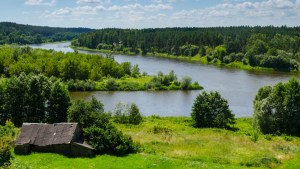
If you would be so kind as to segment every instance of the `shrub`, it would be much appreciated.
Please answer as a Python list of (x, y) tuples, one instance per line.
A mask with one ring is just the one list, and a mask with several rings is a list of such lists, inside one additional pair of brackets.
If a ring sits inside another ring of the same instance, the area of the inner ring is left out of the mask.
[(141, 123), (142, 121), (142, 116), (136, 104), (131, 104), (129, 111), (129, 123), (132, 124), (137, 125)]
[(198, 95), (195, 100), (193, 105), (192, 110), (191, 116), (195, 127), (201, 128), (208, 127), (225, 128), (227, 128), (231, 127), (229, 125), (234, 123), (235, 121), (234, 116), (229, 108), (227, 101), (223, 98), (221, 96), (218, 92), (212, 92), (208, 93), (204, 91), (203, 93)]
[(12, 157), (10, 150), (12, 147), (13, 139), (15, 134), (14, 127), (13, 123), (12, 123), (9, 121), (7, 121), (5, 126), (0, 126), (0, 167), (5, 165), (9, 165), (11, 157)]
[(107, 90), (113, 91), (117, 89), (118, 88), (118, 84), (114, 78), (108, 78), (105, 85)]
[(110, 122), (110, 115), (104, 112), (103, 108), (103, 104), (92, 97), (92, 100), (88, 102), (80, 101), (75, 101), (69, 110), (69, 121), (78, 122), (83, 131), (84, 138), (88, 141), (88, 143), (92, 145), (95, 149), (97, 153), (102, 154), (123, 155), (137, 151), (137, 146), (133, 142), (131, 138), (126, 136), (114, 126)]
[(192, 79), (190, 77), (186, 76), (182, 78), (181, 85), (180, 84), (181, 88), (181, 89), (186, 90), (188, 90), (189, 89), (192, 82)]
[(115, 108), (114, 113), (113, 111), (114, 117), (114, 121), (118, 123), (125, 124), (130, 124), (137, 125), (141, 123), (142, 121), (142, 116), (136, 104), (127, 105), (121, 104), (123, 103), (118, 103)]
[(95, 148), (96, 152), (100, 154), (103, 154), (108, 153), (106, 154), (120, 155), (120, 156), (135, 152), (137, 151), (137, 147), (133, 144), (131, 137), (124, 136), (122, 132), (117, 130), (111, 123), (108, 123), (105, 127), (101, 128), (94, 125), (88, 128), (84, 128), (84, 135), (88, 142)]

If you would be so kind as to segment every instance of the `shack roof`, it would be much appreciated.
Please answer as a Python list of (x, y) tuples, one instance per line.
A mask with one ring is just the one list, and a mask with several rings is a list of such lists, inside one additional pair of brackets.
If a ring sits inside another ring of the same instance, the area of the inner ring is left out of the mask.
[(73, 141), (77, 140), (73, 140), (75, 133), (76, 135), (76, 130), (79, 124), (75, 123), (57, 123), (53, 124), (33, 123), (23, 123), (21, 130), (20, 136), (19, 137), (15, 142), (16, 145), (28, 144), (39, 146), (45, 146), (61, 144), (69, 144)]

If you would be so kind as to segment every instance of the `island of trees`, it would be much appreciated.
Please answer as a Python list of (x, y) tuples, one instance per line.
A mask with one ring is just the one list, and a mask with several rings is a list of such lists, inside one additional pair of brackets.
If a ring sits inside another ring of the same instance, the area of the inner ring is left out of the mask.
[(195, 61), (203, 63), (209, 63), (247, 69), (267, 69), (283, 71), (292, 71), (299, 72), (298, 68), (300, 59), (300, 27), (288, 27), (284, 26), (280, 27), (269, 26), (265, 27), (255, 26), (257, 27), (242, 26), (238, 27), (226, 27), (204, 28), (172, 28), (140, 29), (104, 29), (82, 34), (77, 39), (72, 42), (73, 46), (104, 51), (110, 51), (127, 54), (140, 54), (166, 57), (190, 61)]

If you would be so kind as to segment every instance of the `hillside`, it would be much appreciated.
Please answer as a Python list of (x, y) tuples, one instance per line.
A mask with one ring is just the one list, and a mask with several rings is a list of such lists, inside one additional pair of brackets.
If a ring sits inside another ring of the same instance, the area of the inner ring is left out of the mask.
[(9, 22), (0, 22), (0, 45), (7, 44), (34, 44), (47, 42), (51, 42), (62, 41), (71, 40), (76, 37), (81, 33), (84, 33), (92, 31), (92, 29), (86, 28), (60, 28), (56, 27), (38, 26), (26, 25)]

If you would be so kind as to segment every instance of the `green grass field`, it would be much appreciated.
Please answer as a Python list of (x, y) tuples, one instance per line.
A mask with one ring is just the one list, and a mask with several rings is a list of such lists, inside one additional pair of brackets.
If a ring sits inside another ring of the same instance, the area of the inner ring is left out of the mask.
[(219, 129), (197, 129), (190, 126), (191, 122), (190, 118), (184, 117), (147, 117), (142, 124), (137, 126), (116, 124), (118, 128), (128, 135), (132, 137), (135, 142), (141, 144), (141, 150), (138, 154), (133, 154), (123, 157), (104, 155), (93, 158), (69, 158), (61, 155), (44, 153), (33, 153), (27, 156), (14, 155), (14, 159), (12, 164), (12, 168), (105, 168), (117, 169), (148, 168), (170, 169), (177, 168), (181, 169), (192, 168), (279, 168), (281, 169), (300, 168), (300, 141), (299, 137), (263, 135), (256, 132), (252, 129), (250, 118), (239, 118), (236, 125), (234, 127), (238, 130), (234, 131)]

